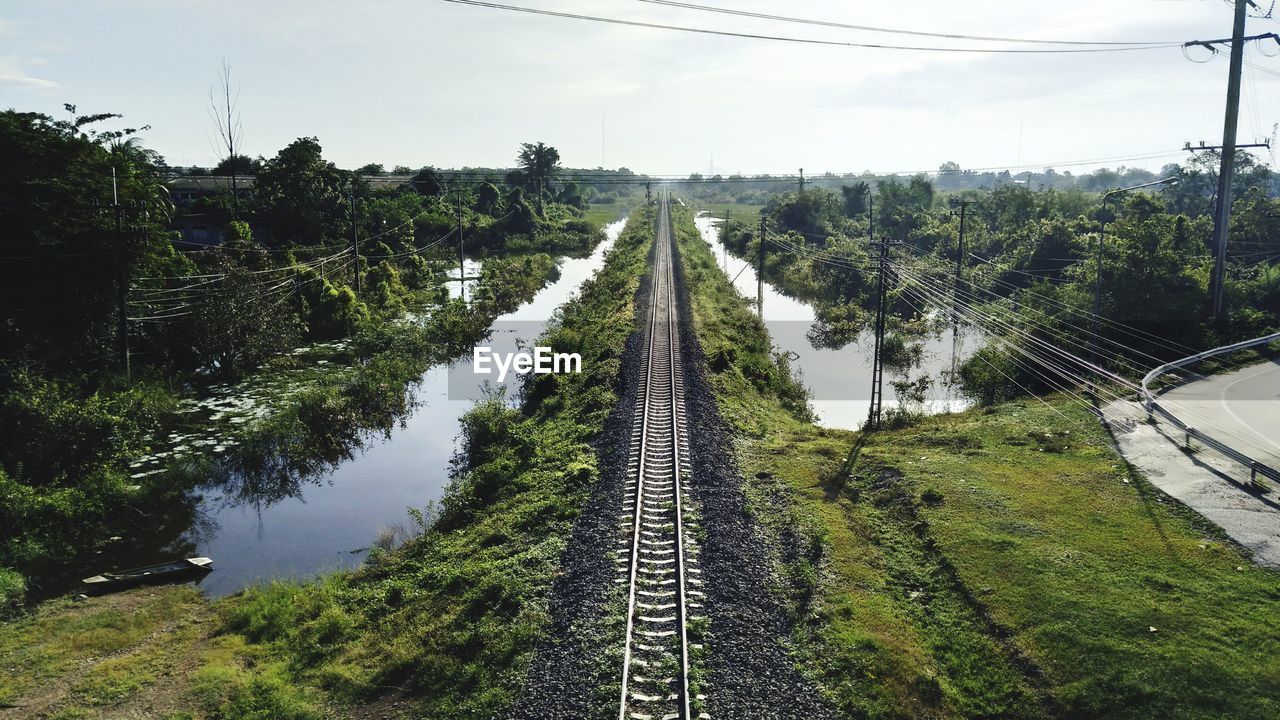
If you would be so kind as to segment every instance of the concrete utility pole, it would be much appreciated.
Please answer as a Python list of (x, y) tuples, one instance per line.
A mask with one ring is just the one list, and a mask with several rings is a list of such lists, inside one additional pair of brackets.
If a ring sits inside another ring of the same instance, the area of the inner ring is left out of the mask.
[(968, 207), (977, 201), (952, 199), (949, 204), (960, 207), (960, 221), (953, 279), (953, 311), (955, 323), (958, 327), (959, 314), (958, 308), (963, 258), (965, 253), (965, 235), (967, 212)]
[[(888, 243), (881, 243), (878, 269), (877, 306), (874, 327), (874, 339), (871, 399), (867, 424), (868, 429), (878, 429), (880, 425), (883, 389), (883, 373), (882, 354), (884, 325), (886, 269), (888, 257)], [(868, 241), (875, 246), (874, 225), (873, 194), (869, 185), (867, 189), (868, 209)]]
[(355, 290), (358, 295), (362, 290), (362, 286), (360, 260), (360, 254), (358, 240), (357, 217), (356, 199), (353, 188), (350, 195), (352, 245), (355, 261)]
[(766, 230), (765, 219), (762, 214), (759, 221), (759, 241), (757, 263), (757, 304), (759, 317), (763, 320), (763, 295)]
[(1215, 255), (1213, 283), (1213, 312), (1215, 321), (1221, 322), (1224, 315), (1224, 291), (1228, 229), (1232, 202), (1232, 179), (1234, 167), (1243, 57), (1244, 35), (1248, 2), (1244, 0), (1235, 0), (1234, 20), (1229, 63), (1229, 75), (1222, 150), (1214, 223), (1213, 243)]
[(730, 228), (730, 211), (726, 209), (725, 218), (724, 229), (722, 237), (722, 247), (723, 265), (726, 272), (728, 271), (727, 258), (727, 243), (729, 238)]
[(889, 241), (886, 237), (877, 243), (880, 251), (879, 257), (877, 297), (877, 307), (875, 321), (875, 337), (873, 357), (871, 403), (869, 410), (868, 425), (870, 429), (879, 429), (882, 417), (884, 364), (883, 360), (884, 336), (886, 324), (886, 279), (889, 254)]
[(112, 166), (112, 185), (114, 218), (117, 252), (117, 330), (121, 365), (126, 373), (126, 379), (131, 379), (131, 365), (127, 299), (129, 280), (128, 276), (129, 258), (122, 225), (122, 215), (123, 209), (119, 202), (116, 169)]
[(960, 300), (959, 296), (962, 278), (963, 259), (965, 254), (965, 235), (967, 212), (967, 208), (977, 201), (954, 198), (949, 201), (952, 206), (960, 206), (960, 221), (953, 279), (953, 328), (952, 369), (953, 375), (956, 369), (959, 341), (958, 331), (960, 316)]
[(462, 202), (461, 189), (459, 188), (457, 195), (457, 225), (459, 268), (460, 298), (466, 303), (465, 284), (465, 263), (464, 246), (463, 223), (463, 207)]

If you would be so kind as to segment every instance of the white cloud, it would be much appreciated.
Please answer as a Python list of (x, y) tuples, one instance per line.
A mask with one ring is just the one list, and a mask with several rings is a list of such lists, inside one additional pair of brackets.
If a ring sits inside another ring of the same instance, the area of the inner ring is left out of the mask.
[(0, 72), (0, 87), (12, 87), (34, 89), (55, 89), (59, 87), (58, 83), (54, 81), (17, 74), (11, 74)]

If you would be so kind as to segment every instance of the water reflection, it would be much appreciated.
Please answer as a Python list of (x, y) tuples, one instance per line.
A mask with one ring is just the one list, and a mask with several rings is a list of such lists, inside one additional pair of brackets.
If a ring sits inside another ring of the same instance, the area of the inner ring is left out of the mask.
[[(866, 420), (870, 407), (871, 371), (874, 336), (868, 331), (852, 332), (846, 327), (835, 327), (819, 318), (813, 306), (786, 294), (767, 281), (763, 285), (763, 316), (776, 350), (791, 353), (793, 371), (811, 392), (811, 405), (821, 426), (858, 429)], [(962, 328), (953, 346), (951, 331), (929, 333), (924, 339), (920, 365), (909, 373), (912, 379), (924, 374), (932, 380), (923, 408), (928, 413), (952, 412), (966, 409), (971, 403), (945, 381), (945, 375), (953, 368), (953, 355), (961, 361), (980, 346), (980, 338)], [(755, 300), (758, 289), (757, 276), (753, 264), (731, 255), (720, 241), (720, 220), (704, 213), (695, 218), (695, 223), (723, 269), (742, 296)], [(898, 406), (900, 401), (889, 381), (896, 378), (886, 372), (885, 409)]]
[[(352, 416), (329, 416), (323, 408), (291, 425), (288, 435), (260, 435), (210, 462), (190, 465), (174, 473), (175, 494), (164, 507), (147, 514), (147, 528), (102, 554), (102, 569), (147, 564), (176, 557), (202, 555), (214, 558), (215, 570), (200, 585), (209, 596), (222, 596), (254, 583), (281, 578), (300, 578), (359, 565), (380, 529), (409, 520), (407, 507), (422, 508), (441, 497), (449, 481), (449, 466), (456, 449), (459, 417), (474, 403), (448, 397), (450, 363), (432, 363), (396, 402), (383, 393)], [(597, 270), (624, 225), (621, 220), (606, 227), (606, 240), (584, 256), (561, 258), (543, 286), (530, 297), (518, 298), (484, 287), (484, 262), (469, 258), (462, 272), (472, 307), (503, 308), (510, 312), (481, 310), (463, 317), (433, 338), (422, 358), (459, 353), (492, 331), (516, 319), (525, 330), (518, 336), (499, 333), (488, 341), (495, 345), (532, 341), (559, 307)], [(457, 266), (449, 272), (451, 299), (462, 293)]]

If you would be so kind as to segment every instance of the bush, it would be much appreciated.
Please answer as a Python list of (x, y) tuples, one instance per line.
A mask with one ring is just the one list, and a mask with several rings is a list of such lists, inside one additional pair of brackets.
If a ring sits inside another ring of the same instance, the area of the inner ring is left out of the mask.
[(282, 582), (275, 582), (247, 590), (240, 601), (228, 607), (225, 617), (226, 629), (240, 633), (253, 642), (271, 641), (286, 636), (303, 620), (303, 605), (306, 598), (306, 587)]
[(980, 406), (989, 407), (1013, 398), (1021, 394), (1013, 379), (1017, 376), (1018, 371), (1008, 356), (995, 350), (989, 346), (985, 346), (963, 362), (957, 373), (961, 391)]
[(10, 617), (22, 604), (25, 598), (26, 586), (24, 577), (15, 571), (5, 568), (0, 568), (0, 618)]
[(47, 380), (20, 373), (14, 376), (12, 385), (0, 400), (0, 434), (6, 441), (0, 444), (0, 465), (12, 475), (37, 486), (74, 482), (103, 466), (144, 452), (149, 437), (158, 432), (162, 417), (174, 408), (173, 397), (157, 387), (140, 384), (119, 392), (98, 391), (86, 396), (70, 383)]

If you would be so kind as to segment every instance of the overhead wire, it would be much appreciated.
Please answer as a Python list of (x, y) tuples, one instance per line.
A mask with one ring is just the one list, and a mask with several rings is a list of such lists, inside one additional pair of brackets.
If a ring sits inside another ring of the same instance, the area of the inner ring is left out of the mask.
[(572, 19), (607, 24), (747, 39), (821, 46), (869, 49), (947, 53), (996, 54), (1062, 54), (1131, 52), (1182, 47), (1182, 43), (1169, 43), (1115, 47), (1059, 48), (993, 48), (918, 46), (827, 40), (692, 27), (550, 10), (476, 0), (442, 0), (455, 4), (564, 19)]
[[(1094, 364), (1077, 357), (1023, 331), (1022, 335), (1049, 351), (1066, 359), (1071, 358), (1084, 367), (1109, 378), (1113, 383), (1132, 391), (1140, 392), (1144, 389), (1138, 384), (1121, 377)], [(1161, 404), (1180, 410), (1186, 415), (1198, 418), (1222, 433), (1238, 440), (1248, 441), (1248, 438), (1236, 431), (1221, 425), (1213, 419), (1181, 403), (1166, 399)], [(1114, 399), (1123, 399), (1122, 395), (1105, 390), (1103, 385), (1090, 383), (1090, 387), (1096, 391), (1100, 396), (1109, 395)], [(995, 324), (1010, 328), (1014, 327), (1007, 323), (1003, 323), (997, 319)], [(981, 317), (980, 311), (976, 316)], [(987, 329), (988, 334), (993, 334)]]
[(644, 3), (705, 12), (781, 22), (869, 32), (957, 40), (1030, 44), (1082, 46), (1146, 46), (1151, 45), (1166, 46), (1181, 44), (1181, 41), (1088, 41), (1005, 37), (952, 33), (944, 33), (854, 24), (842, 22), (801, 18), (690, 3), (671, 0), (636, 0)]
[[(988, 342), (988, 347), (1022, 369), (1035, 375), (1045, 381), (1048, 386), (1063, 393), (1096, 414), (1101, 412), (1065, 385), (1054, 381), (1023, 361), (1015, 357), (1003, 344), (995, 346)], [(1036, 399), (1062, 417), (1066, 418), (1066, 415), (993, 364), (980, 354), (975, 357), (1021, 390), (1025, 394)], [(904, 298), (907, 303), (919, 312), (925, 312), (908, 299)], [(989, 339), (995, 339), (1000, 343), (1002, 339), (988, 335)], [(922, 298), (921, 303), (928, 304)]]

